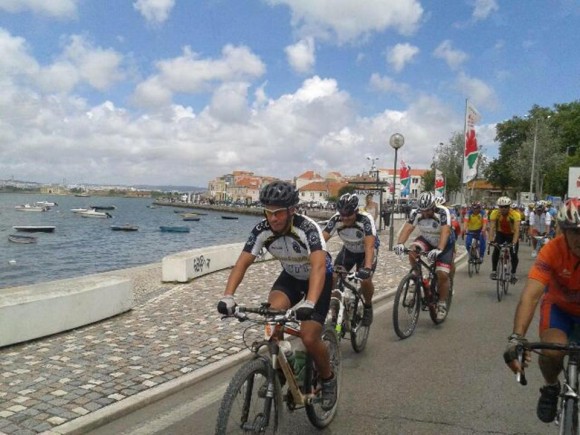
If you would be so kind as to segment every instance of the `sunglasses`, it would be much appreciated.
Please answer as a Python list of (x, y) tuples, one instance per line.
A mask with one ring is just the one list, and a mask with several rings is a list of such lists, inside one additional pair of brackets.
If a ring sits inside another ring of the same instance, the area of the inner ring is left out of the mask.
[(505, 209), (509, 208), (509, 206), (499, 206), (500, 209)]
[(273, 210), (270, 210), (266, 208), (264, 208), (263, 211), (265, 216), (268, 217), (279, 217), (283, 215), (284, 213), (288, 211), (288, 208), (281, 208)]

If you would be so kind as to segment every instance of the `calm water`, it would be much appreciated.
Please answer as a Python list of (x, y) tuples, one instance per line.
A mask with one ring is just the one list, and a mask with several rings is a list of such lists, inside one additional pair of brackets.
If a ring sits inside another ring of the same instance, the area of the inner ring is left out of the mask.
[[(223, 220), (220, 212), (199, 211), (208, 214), (196, 222), (184, 222), (172, 207), (147, 208), (152, 199), (143, 199), (108, 197), (92, 197), (84, 198), (71, 196), (0, 194), (0, 288), (30, 284), (159, 262), (165, 255), (196, 248), (245, 241), (252, 227), (260, 218), (256, 216), (237, 215), (239, 220)], [(55, 225), (55, 233), (32, 233), (39, 238), (36, 244), (16, 244), (8, 241), (8, 234), (29, 234), (13, 230), (12, 225)], [(114, 205), (117, 209), (107, 212), (114, 216), (110, 219), (84, 218), (69, 211), (73, 208), (85, 208), (90, 205)], [(15, 210), (14, 206), (38, 201), (46, 201), (59, 203), (48, 212), (23, 212)], [(161, 233), (158, 227), (162, 225), (188, 225), (191, 229), (191, 233)], [(140, 230), (136, 232), (111, 231), (110, 225), (137, 224)], [(181, 208), (181, 212), (190, 211)]]

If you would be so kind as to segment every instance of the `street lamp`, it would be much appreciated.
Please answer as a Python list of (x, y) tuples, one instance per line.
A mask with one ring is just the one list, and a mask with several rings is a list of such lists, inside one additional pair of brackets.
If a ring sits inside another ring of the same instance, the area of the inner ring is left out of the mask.
[(395, 149), (394, 166), (393, 180), (392, 191), (392, 209), (390, 222), (389, 233), (389, 250), (392, 251), (393, 249), (394, 233), (394, 225), (395, 199), (396, 181), (397, 161), (397, 157), (398, 149), (402, 147), (405, 141), (403, 135), (399, 133), (396, 133), (390, 136), (389, 142), (390, 146)]
[[(379, 171), (377, 167), (375, 166), (375, 162), (380, 158), (376, 157), (372, 158), (367, 156), (367, 160), (371, 161), (371, 168), (368, 174), (372, 177), (374, 171), (376, 178), (376, 186), (378, 190), (379, 188)], [(380, 192), (380, 197), (379, 202), (381, 208), (382, 205), (382, 189)], [(381, 230), (381, 216), (379, 216), (379, 225), (378, 229)]]

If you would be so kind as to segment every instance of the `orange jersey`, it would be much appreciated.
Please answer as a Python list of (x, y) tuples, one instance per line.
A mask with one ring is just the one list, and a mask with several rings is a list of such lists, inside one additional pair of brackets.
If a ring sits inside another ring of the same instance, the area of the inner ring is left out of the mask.
[(538, 280), (546, 286), (543, 298), (556, 305), (563, 310), (568, 313), (575, 316), (580, 316), (580, 258), (572, 254), (567, 247), (565, 237), (561, 235), (555, 238), (545, 245), (540, 251), (537, 258), (528, 275), (528, 278)]

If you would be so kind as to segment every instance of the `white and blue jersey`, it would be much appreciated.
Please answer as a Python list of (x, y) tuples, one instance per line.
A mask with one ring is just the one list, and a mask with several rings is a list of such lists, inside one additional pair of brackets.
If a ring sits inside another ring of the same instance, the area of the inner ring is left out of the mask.
[(326, 259), (327, 273), (332, 273), (331, 259), (326, 246), (320, 227), (309, 217), (295, 213), (292, 217), (292, 223), (289, 233), (281, 235), (274, 233), (271, 229), (267, 219), (262, 220), (252, 230), (243, 250), (257, 257), (264, 247), (273, 257), (279, 260), (284, 270), (293, 277), (300, 280), (308, 280), (311, 273), (310, 254), (316, 251), (322, 250), (326, 252)]
[(355, 222), (353, 226), (345, 226), (340, 217), (339, 212), (331, 217), (323, 231), (328, 233), (331, 237), (337, 234), (342, 241), (345, 249), (353, 253), (365, 253), (364, 239), (367, 235), (375, 237), (375, 248), (379, 248), (379, 238), (377, 236), (376, 228), (374, 220), (370, 214), (366, 212), (358, 211), (356, 217)]

